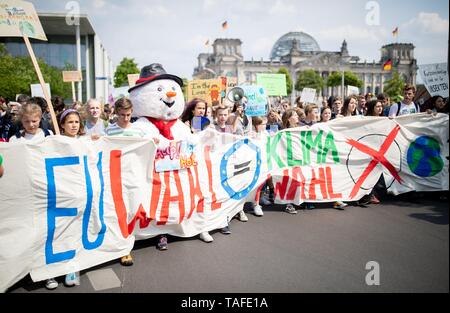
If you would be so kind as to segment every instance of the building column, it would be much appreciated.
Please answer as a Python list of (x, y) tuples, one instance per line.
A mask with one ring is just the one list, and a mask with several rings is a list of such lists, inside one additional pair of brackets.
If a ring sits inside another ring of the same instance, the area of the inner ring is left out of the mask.
[(85, 39), (86, 51), (85, 49), (86, 57), (85, 56), (86, 63), (85, 68), (86, 70), (86, 101), (91, 98), (91, 86), (90, 67), (90, 55), (89, 40), (89, 36), (87, 35), (86, 34)]
[[(77, 70), (81, 72), (82, 69), (81, 64), (81, 45), (80, 32), (80, 28), (79, 24), (76, 24), (76, 44), (77, 64)], [(77, 82), (78, 88), (78, 95), (77, 100), (82, 102), (82, 82), (80, 81), (81, 82)]]
[(95, 81), (95, 98), (99, 100), (102, 95), (103, 89), (103, 80), (102, 82), (101, 78), (103, 75), (103, 57), (102, 48), (100, 42), (100, 41), (97, 35), (94, 35), (94, 63), (95, 69), (94, 73)]
[(107, 53), (106, 54), (106, 49), (103, 48), (102, 51), (103, 55), (103, 59), (104, 65), (103, 64), (104, 72), (104, 76), (103, 78), (104, 82), (103, 97), (103, 101), (102, 101), (105, 105), (108, 101), (109, 95), (109, 70), (110, 66)]
[(363, 73), (362, 75), (363, 79), (363, 83), (362, 90), (361, 94), (365, 94), (366, 92), (366, 73)]
[(373, 73), (371, 73), (372, 79), (372, 86), (371, 90), (372, 88), (371, 93), (374, 94), (375, 92), (375, 74)]
[(384, 91), (384, 74), (382, 73), (379, 75), (381, 76), (380, 81), (381, 82), (380, 87), (380, 93), (383, 93)]

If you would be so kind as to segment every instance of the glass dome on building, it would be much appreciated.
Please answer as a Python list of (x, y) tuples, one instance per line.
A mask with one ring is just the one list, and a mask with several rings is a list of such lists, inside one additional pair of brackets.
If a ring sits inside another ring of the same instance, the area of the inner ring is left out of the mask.
[(313, 37), (303, 32), (289, 32), (278, 39), (271, 50), (270, 59), (279, 59), (284, 56), (288, 55), (292, 47), (292, 43), (295, 38), (297, 41), (297, 47), (299, 51), (304, 52), (320, 51), (320, 47), (316, 41)]

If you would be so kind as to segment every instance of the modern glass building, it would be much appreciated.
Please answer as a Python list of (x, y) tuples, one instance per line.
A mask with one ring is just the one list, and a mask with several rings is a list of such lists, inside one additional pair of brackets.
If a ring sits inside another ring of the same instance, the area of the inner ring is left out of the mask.
[[(112, 62), (88, 18), (87, 15), (79, 15), (79, 22), (74, 25), (69, 25), (66, 21), (66, 13), (38, 13), (39, 18), (47, 37), (48, 41), (43, 41), (30, 39), (36, 57), (44, 60), (48, 65), (56, 67), (61, 70), (81, 70), (83, 75), (83, 81), (77, 84), (77, 100), (85, 102), (90, 98), (96, 98), (104, 102), (108, 102), (108, 97), (112, 88), (112, 77), (113, 73)], [(0, 42), (5, 43), (9, 53), (14, 56), (29, 56), (28, 52), (22, 38), (8, 37), (0, 37)]]

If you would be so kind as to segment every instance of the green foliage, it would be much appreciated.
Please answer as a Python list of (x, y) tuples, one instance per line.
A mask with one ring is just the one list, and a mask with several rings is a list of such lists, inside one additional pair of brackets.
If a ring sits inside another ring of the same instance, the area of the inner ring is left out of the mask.
[[(361, 80), (352, 72), (345, 71), (344, 74), (344, 85), (346, 86), (351, 85), (349, 86), (354, 86), (360, 88), (362, 88), (363, 84), (362, 80)], [(342, 74), (342, 72), (333, 72), (328, 78), (327, 82), (327, 86), (332, 87), (341, 86)]]
[(114, 76), (114, 87), (116, 88), (124, 86), (128, 86), (128, 79), (127, 75), (130, 74), (136, 74), (140, 72), (140, 71), (137, 66), (137, 64), (134, 60), (134, 58), (127, 58), (125, 56), (117, 67)]
[(324, 85), (324, 81), (322, 77), (313, 70), (306, 70), (304, 71), (300, 71), (296, 82), (295, 88), (298, 92), (299, 91), (303, 90), (303, 88), (312, 88), (317, 90), (318, 91), (322, 89)]
[(188, 93), (187, 95), (188, 79), (186, 78), (182, 78), (183, 84), (182, 90), (184, 97), (185, 101), (187, 101), (187, 97)]
[(384, 86), (384, 92), (389, 95), (390, 99), (391, 98), (392, 102), (398, 102), (402, 100), (403, 98), (403, 91), (405, 84), (404, 80), (401, 78), (397, 70), (393, 70), (393, 77), (389, 80), (385, 81)]
[[(11, 100), (15, 98), (16, 94), (26, 94), (31, 95), (30, 84), (38, 84), (39, 81), (30, 57), (13, 57), (7, 53), (4, 48), (0, 47), (0, 73), (2, 73), (2, 77), (0, 80), (0, 95)], [(39, 59), (38, 62), (45, 82), (50, 84), (51, 92), (52, 95), (58, 95), (64, 98), (71, 98), (71, 85), (63, 82), (61, 71), (54, 67), (47, 65), (43, 60)]]
[(288, 69), (287, 69), (283, 67), (279, 69), (277, 73), (280, 74), (285, 74), (286, 76), (286, 86), (287, 94), (290, 95), (292, 91), (293, 87), (293, 83), (290, 75)]

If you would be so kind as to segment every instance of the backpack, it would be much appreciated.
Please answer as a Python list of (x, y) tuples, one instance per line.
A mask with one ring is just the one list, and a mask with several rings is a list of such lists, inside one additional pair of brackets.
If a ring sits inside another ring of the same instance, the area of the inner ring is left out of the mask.
[[(23, 135), (22, 131), (18, 130), (20, 131), (17, 131), (15, 135), (18, 139), (22, 137)], [(50, 131), (49, 133), (48, 129), (44, 129), (46, 128), (42, 129), (44, 133), (44, 135), (45, 137), (50, 136)]]
[[(400, 114), (401, 102), (398, 102), (397, 105), (398, 106), (397, 109), (396, 116), (398, 116), (399, 112)], [(415, 109), (416, 107), (416, 112), (419, 112), (419, 108), (418, 103), (417, 105), (414, 101)]]

